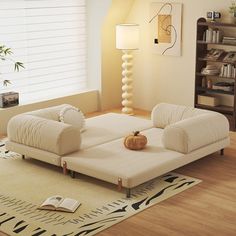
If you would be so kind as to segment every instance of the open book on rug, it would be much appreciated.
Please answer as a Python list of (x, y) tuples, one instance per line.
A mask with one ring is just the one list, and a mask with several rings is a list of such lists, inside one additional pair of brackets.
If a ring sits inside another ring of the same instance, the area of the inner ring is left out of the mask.
[(63, 198), (62, 196), (56, 195), (48, 198), (44, 201), (38, 209), (45, 210), (53, 210), (58, 211), (71, 212), (71, 213), (75, 212), (77, 208), (82, 204), (76, 200), (69, 198)]

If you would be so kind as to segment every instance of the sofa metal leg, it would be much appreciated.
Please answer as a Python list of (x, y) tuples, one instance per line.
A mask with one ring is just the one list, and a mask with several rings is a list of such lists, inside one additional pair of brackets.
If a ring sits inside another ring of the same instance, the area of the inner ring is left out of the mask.
[(220, 155), (224, 155), (224, 149), (221, 149), (220, 151)]
[(75, 171), (70, 170), (70, 172), (71, 178), (75, 178)]
[(128, 188), (126, 190), (126, 197), (129, 198), (131, 197), (131, 190), (132, 189)]
[(24, 160), (25, 159), (25, 155), (22, 155), (22, 159)]

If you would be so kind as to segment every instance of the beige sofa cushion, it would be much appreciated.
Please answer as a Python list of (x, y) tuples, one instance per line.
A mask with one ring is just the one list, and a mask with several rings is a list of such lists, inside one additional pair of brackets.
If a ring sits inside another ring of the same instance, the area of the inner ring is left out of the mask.
[(168, 149), (183, 153), (189, 153), (195, 150), (208, 145), (224, 139), (229, 136), (229, 124), (227, 119), (224, 115), (217, 113), (208, 113), (202, 114), (191, 118), (185, 119), (165, 127), (162, 140), (165, 148)]
[(136, 130), (141, 131), (152, 127), (152, 122), (149, 120), (136, 117), (123, 114), (107, 113), (108, 114), (101, 115), (94, 117), (86, 119), (86, 132), (81, 133), (82, 141), (81, 149), (89, 148), (97, 145), (111, 141), (118, 138), (124, 137), (129, 134)]
[(63, 105), (54, 106), (46, 108), (40, 109), (33, 111), (31, 111), (23, 114), (26, 114), (31, 115), (43, 118), (56, 121), (59, 121), (59, 117), (60, 111), (66, 107), (71, 107), (71, 105), (67, 104), (61, 104)]
[(46, 119), (26, 114), (14, 116), (9, 122), (8, 125), (8, 137), (10, 141), (47, 151), (54, 153), (60, 156), (79, 150), (81, 141), (80, 136), (80, 131), (76, 128), (70, 125), (51, 120)]
[(72, 153), (62, 157), (62, 163), (66, 161), (68, 169), (116, 184), (118, 183), (118, 178), (122, 178), (122, 185), (125, 187), (131, 188), (170, 171), (207, 155), (223, 148), (229, 144), (229, 138), (224, 139), (221, 141), (211, 144), (187, 154), (183, 154), (175, 151), (169, 150), (164, 148), (162, 142), (163, 129), (153, 128), (141, 132), (147, 137), (148, 141), (146, 148), (140, 151), (134, 151), (125, 148), (123, 144), (123, 138), (114, 140), (91, 148)]
[(59, 121), (64, 123), (69, 124), (79, 129), (81, 133), (82, 132), (85, 131), (85, 118), (83, 113), (77, 108), (70, 105), (66, 106), (62, 109), (61, 110), (59, 114)]
[(200, 109), (192, 108), (194, 107), (189, 107), (178, 105), (164, 103), (160, 103), (153, 108), (151, 115), (151, 119), (153, 123), (154, 127), (160, 128), (164, 128), (168, 125), (175, 123), (181, 120), (196, 116), (201, 114), (210, 113), (216, 113), (209, 111)]

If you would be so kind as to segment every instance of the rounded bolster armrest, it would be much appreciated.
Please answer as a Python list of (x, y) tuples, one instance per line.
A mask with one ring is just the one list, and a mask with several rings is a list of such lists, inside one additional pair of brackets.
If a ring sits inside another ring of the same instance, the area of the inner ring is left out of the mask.
[(216, 142), (224, 139), (229, 136), (229, 124), (227, 119), (224, 115), (217, 113), (210, 113), (206, 114), (203, 114), (177, 122), (168, 126), (164, 130), (162, 140), (164, 147), (168, 149), (183, 153), (188, 153), (197, 149)]
[(8, 135), (9, 140), (18, 143), (22, 144), (36, 148), (54, 153), (61, 156), (75, 151), (79, 150), (81, 142), (80, 130), (72, 126), (67, 124), (30, 115), (22, 114), (23, 115), (18, 115), (10, 119), (7, 129)]
[(153, 108), (151, 115), (151, 119), (153, 123), (154, 127), (161, 128), (165, 128), (166, 126), (177, 122), (191, 117), (197, 116), (201, 114), (208, 113), (213, 113), (213, 112), (201, 109), (179, 105), (164, 103), (160, 103)]

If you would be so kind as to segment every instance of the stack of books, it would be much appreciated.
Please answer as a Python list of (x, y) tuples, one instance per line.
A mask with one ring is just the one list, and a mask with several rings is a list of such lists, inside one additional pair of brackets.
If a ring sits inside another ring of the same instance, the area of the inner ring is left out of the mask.
[(227, 44), (229, 44), (236, 45), (236, 37), (228, 37), (224, 36), (222, 42), (222, 43)]
[(220, 75), (218, 76), (222, 77), (231, 78), (235, 78), (236, 76), (236, 70), (235, 65), (231, 64), (223, 64), (221, 67), (220, 71)]
[(204, 75), (219, 75), (220, 71), (218, 67), (214, 65), (207, 65), (206, 67), (202, 69), (201, 73)]
[(217, 90), (230, 91), (228, 92), (233, 91), (234, 91), (234, 83), (232, 82), (233, 83), (223, 82), (218, 82), (214, 84), (212, 88), (212, 89)]
[(217, 49), (213, 48), (208, 51), (207, 52), (207, 53), (204, 58), (208, 60), (216, 60), (220, 58), (224, 53), (225, 51), (221, 49)]
[(204, 33), (203, 37), (203, 41), (204, 41), (208, 43), (220, 43), (222, 37), (221, 36), (222, 34), (220, 30), (218, 29), (214, 29), (211, 28), (207, 29)]

